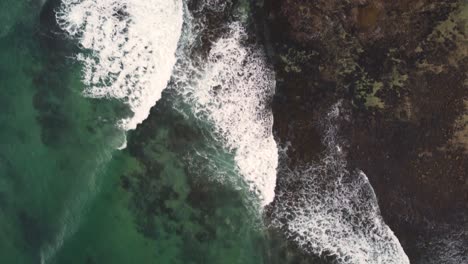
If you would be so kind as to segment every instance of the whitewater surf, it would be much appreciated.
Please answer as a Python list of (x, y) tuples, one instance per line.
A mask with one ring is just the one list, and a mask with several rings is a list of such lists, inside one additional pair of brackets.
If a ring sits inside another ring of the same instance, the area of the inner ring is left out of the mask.
[(337, 102), (323, 119), (321, 126), (323, 130), (323, 142), (326, 148), (323, 158), (319, 161), (292, 167), (287, 165), (287, 145), (281, 152), (281, 163), (279, 171), (278, 190), (271, 214), (272, 225), (285, 231), (286, 235), (306, 251), (321, 256), (331, 256), (339, 263), (408, 264), (409, 260), (395, 235), (382, 219), (374, 191), (363, 171), (347, 171), (346, 157), (342, 147), (343, 142), (338, 135), (340, 119), (346, 119), (346, 113), (341, 104)]
[(146, 119), (152, 106), (159, 100), (170, 79), (173, 67), (176, 61), (175, 53), (182, 29), (183, 17), (183, 5), (182, 0), (65, 0), (57, 13), (57, 20), (59, 24), (72, 38), (77, 39), (83, 51), (75, 57), (83, 66), (83, 81), (86, 86), (85, 95), (94, 98), (108, 98), (120, 100), (130, 107), (133, 116), (122, 119), (119, 126), (126, 130), (135, 129), (137, 125)]
[[(77, 39), (83, 51), (75, 57), (83, 66), (83, 82), (87, 87), (84, 93), (88, 97), (117, 99), (128, 105), (135, 115), (121, 120), (119, 126), (125, 130), (133, 129), (147, 117), (151, 108), (158, 100), (171, 79), (170, 86), (190, 105), (194, 115), (212, 125), (215, 137), (229, 152), (233, 153), (237, 172), (255, 196), (262, 208), (273, 202), (272, 225), (281, 229), (305, 250), (316, 255), (334, 255), (340, 263), (409, 263), (397, 239), (381, 218), (375, 195), (364, 173), (360, 172), (348, 172), (336, 133), (337, 128), (333, 121), (339, 113), (339, 105), (335, 107), (325, 119), (330, 123), (326, 128), (324, 143), (328, 148), (326, 157), (320, 163), (291, 169), (280, 166), (278, 184), (296, 186), (299, 190), (287, 187), (276, 193), (278, 159), (288, 159), (283, 152), (280, 157), (272, 130), (273, 116), (270, 104), (275, 92), (275, 75), (260, 44), (247, 42), (250, 33), (242, 22), (230, 21), (225, 24), (223, 34), (213, 40), (205, 56), (193, 51), (201, 50), (199, 39), (205, 25), (205, 17), (192, 17), (183, 1), (153, 0), (122, 1), (110, 0), (65, 0), (57, 16), (60, 25), (72, 37)], [(206, 1), (200, 4), (200, 11), (223, 12), (230, 2)]]
[(241, 42), (247, 38), (247, 34), (241, 23), (236, 22), (229, 25), (226, 34), (214, 43), (204, 65), (199, 71), (200, 78), (191, 86), (181, 87), (181, 93), (192, 103), (195, 114), (210, 121), (214, 127), (216, 136), (225, 146), (230, 151), (235, 152), (235, 161), (238, 168), (238, 172), (249, 185), (251, 191), (257, 195), (262, 207), (273, 201), (276, 178), (276, 169), (278, 160), (276, 143), (272, 133), (273, 117), (269, 104), (274, 93), (275, 83), (274, 74), (265, 61), (265, 56), (259, 48), (244, 46)]

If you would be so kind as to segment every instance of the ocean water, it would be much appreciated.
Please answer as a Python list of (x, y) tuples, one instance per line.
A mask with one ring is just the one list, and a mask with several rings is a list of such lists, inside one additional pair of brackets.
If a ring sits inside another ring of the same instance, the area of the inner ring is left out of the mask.
[[(293, 237), (296, 225), (292, 221), (289, 229), (265, 221), (264, 209), (272, 202), (280, 211), (284, 202), (275, 195), (279, 152), (272, 133), (272, 115), (269, 104), (274, 94), (275, 78), (260, 45), (249, 41), (247, 2), (243, 1), (236, 5), (229, 1), (135, 0), (8, 0), (0, 2), (0, 87), (3, 92), (0, 105), (0, 263), (116, 263), (326, 263), (330, 260), (315, 258), (319, 250), (306, 251)], [(389, 247), (401, 255), (398, 242), (390, 234), (387, 243), (367, 245), (383, 255)], [(223, 28), (218, 34), (207, 49), (203, 38), (206, 28)], [(222, 18), (227, 10), (235, 10), (225, 21), (210, 20), (206, 14)], [(335, 248), (350, 241), (338, 240), (332, 243)], [(319, 244), (326, 251), (334, 253), (327, 243)], [(344, 245), (352, 253), (355, 245)], [(379, 222), (386, 233), (388, 227)]]
[[(146, 58), (158, 67), (167, 67), (161, 71), (139, 72), (128, 60), (119, 63), (130, 65), (136, 78), (147, 73), (150, 82), (164, 75), (165, 81), (155, 96), (142, 90), (142, 97), (129, 98), (125, 95), (111, 93), (121, 85), (118, 78), (106, 88), (98, 86), (109, 81), (83, 82), (83, 75), (99, 73), (89, 70), (97, 65), (82, 63), (93, 56), (92, 50), (85, 50), (56, 22), (57, 11), (65, 4), (58, 1), (10, 1), (1, 10), (4, 21), (0, 41), (1, 51), (0, 82), (5, 95), (1, 98), (0, 197), (0, 263), (262, 263), (267, 256), (265, 233), (262, 229), (260, 218), (247, 199), (248, 188), (235, 178), (237, 172), (233, 155), (212, 137), (209, 124), (194, 117), (186, 117), (182, 110), (174, 107), (177, 97), (175, 92), (165, 93), (153, 112), (154, 117), (140, 128), (128, 134), (128, 148), (122, 151), (118, 150), (126, 139), (125, 131), (143, 120), (125, 121), (132, 113), (150, 110), (141, 99), (157, 102), (170, 76), (167, 72), (173, 65), (164, 66), (155, 58)], [(175, 53), (176, 44), (172, 39), (169, 50), (159, 51), (160, 42), (153, 52)], [(105, 54), (103, 50), (98, 56), (117, 57), (121, 54)], [(148, 82), (135, 85), (144, 90)], [(179, 108), (187, 104), (180, 100)], [(173, 8), (182, 8), (182, 2)], [(217, 172), (213, 168), (225, 168)], [(206, 159), (210, 159), (210, 164), (205, 164)], [(99, 64), (103, 68), (112, 66)], [(135, 44), (143, 41), (137, 38)]]

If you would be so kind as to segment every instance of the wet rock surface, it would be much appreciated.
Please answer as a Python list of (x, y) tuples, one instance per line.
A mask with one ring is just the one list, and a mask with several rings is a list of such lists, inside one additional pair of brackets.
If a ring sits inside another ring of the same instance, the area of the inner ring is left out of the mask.
[(266, 44), (277, 73), (277, 94), (273, 104), (275, 119), (274, 128), (278, 142), (283, 145), (289, 144), (288, 154), (290, 165), (306, 163), (318, 159), (323, 151), (320, 128), (316, 125), (332, 104), (341, 99), (351, 112), (350, 120), (343, 123), (341, 131), (350, 167), (363, 169), (375, 190), (384, 219), (396, 234), (412, 263), (462, 263), (467, 261), (468, 236), (467, 232), (468, 214), (468, 148), (467, 127), (468, 99), (467, 74), (468, 70), (467, 43), (468, 3), (464, 1), (364, 1), (333, 1), (269, 0), (257, 5), (258, 30), (264, 33)]

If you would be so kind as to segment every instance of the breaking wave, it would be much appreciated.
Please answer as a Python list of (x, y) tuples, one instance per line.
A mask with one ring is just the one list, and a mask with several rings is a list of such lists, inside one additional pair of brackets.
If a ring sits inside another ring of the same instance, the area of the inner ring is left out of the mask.
[[(347, 171), (345, 156), (339, 142), (337, 121), (341, 114), (340, 104), (336, 104), (326, 117), (324, 123), (325, 133), (323, 141), (327, 148), (324, 158), (320, 162), (309, 164), (291, 169), (287, 165), (280, 167), (277, 192), (275, 202), (272, 208), (272, 225), (285, 231), (287, 236), (308, 252), (322, 256), (332, 256), (340, 263), (386, 263), (404, 264), (410, 263), (397, 238), (391, 230), (382, 219), (374, 191), (363, 171)], [(281, 153), (281, 160), (286, 162), (286, 153)]]
[[(203, 18), (198, 20), (193, 18), (182, 0), (64, 0), (56, 15), (59, 25), (72, 37), (78, 40), (83, 50), (76, 58), (84, 66), (83, 81), (86, 86), (85, 95), (94, 98), (113, 98), (125, 102), (134, 113), (133, 117), (121, 120), (119, 126), (126, 130), (133, 129), (147, 117), (151, 108), (160, 97), (172, 76), (175, 86), (192, 106), (196, 116), (209, 121), (214, 127), (216, 136), (230, 151), (234, 152), (238, 171), (260, 199), (263, 206), (273, 201), (276, 178), (277, 150), (272, 133), (273, 117), (268, 105), (274, 93), (275, 84), (273, 71), (266, 65), (265, 56), (259, 47), (242, 43), (247, 38), (247, 34), (241, 23), (234, 22), (229, 27), (229, 32), (214, 43), (208, 57), (199, 61), (191, 55), (191, 50), (203, 30)], [(227, 1), (211, 0), (206, 2), (201, 2), (201, 8), (216, 12), (222, 12), (231, 3)], [(179, 39), (181, 47), (177, 50)]]
[(276, 171), (278, 160), (278, 151), (272, 132), (273, 118), (270, 103), (275, 91), (275, 77), (273, 72), (268, 66), (265, 60), (265, 55), (259, 47), (243, 43), (247, 38), (247, 34), (241, 23), (235, 22), (229, 25), (227, 33), (216, 41), (213, 44), (207, 58), (203, 60), (203, 66), (193, 75), (197, 76), (195, 82), (178, 88), (185, 98), (189, 101), (193, 108), (196, 116), (208, 120), (214, 127), (216, 138), (220, 140), (227, 149), (235, 153), (235, 160), (238, 171), (250, 188), (258, 197), (262, 206), (269, 204), (273, 200), (276, 181)]
[[(340, 104), (335, 105), (325, 119), (326, 132), (323, 141), (327, 148), (324, 158), (319, 162), (292, 168), (281, 166), (278, 172), (281, 176), (277, 184), (278, 149), (272, 133), (273, 119), (270, 103), (275, 91), (275, 78), (273, 70), (269, 67), (262, 49), (254, 44), (249, 44), (247, 33), (242, 23), (234, 22), (229, 25), (225, 34), (213, 42), (206, 58), (199, 58), (191, 52), (199, 36), (202, 25), (186, 12), (184, 34), (182, 27), (184, 20), (184, 3), (180, 0), (64, 0), (57, 16), (60, 26), (71, 36), (78, 39), (83, 50), (76, 58), (84, 65), (83, 82), (87, 87), (83, 94), (95, 98), (114, 98), (125, 102), (134, 113), (133, 117), (121, 120), (119, 125), (126, 130), (133, 129), (147, 117), (151, 108), (160, 97), (172, 76), (174, 88), (193, 109), (195, 116), (207, 121), (213, 126), (216, 138), (220, 140), (226, 148), (235, 154), (235, 161), (239, 173), (257, 196), (264, 207), (275, 200), (271, 208), (272, 225), (285, 230), (288, 236), (308, 252), (320, 255), (332, 255), (341, 263), (388, 263), (403, 264), (409, 261), (396, 237), (382, 219), (374, 192), (365, 174), (361, 171), (348, 172), (344, 154), (340, 146), (337, 121), (340, 114)], [(212, 11), (221, 12), (226, 6), (225, 1), (211, 0), (204, 3)], [(288, 159), (283, 151), (280, 157), (282, 162)], [(179, 37), (184, 47), (177, 49)], [(276, 183), (279, 187), (274, 197)]]
[(122, 101), (128, 105), (134, 114), (132, 117), (121, 120), (119, 126), (126, 130), (133, 129), (147, 117), (151, 108), (159, 99), (171, 76), (173, 67), (176, 61), (175, 53), (182, 29), (183, 17), (183, 5), (182, 0), (64, 0), (57, 14), (57, 20), (60, 26), (71, 36), (77, 39), (83, 50), (76, 58), (84, 65), (83, 76), (83, 81), (86, 86), (85, 95), (94, 98), (114, 98)]

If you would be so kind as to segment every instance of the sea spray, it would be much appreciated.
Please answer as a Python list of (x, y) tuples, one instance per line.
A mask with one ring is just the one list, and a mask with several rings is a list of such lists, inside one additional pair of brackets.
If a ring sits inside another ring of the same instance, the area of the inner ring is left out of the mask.
[(334, 257), (338, 263), (355, 264), (391, 264), (401, 264), (410, 263), (397, 238), (382, 219), (374, 191), (363, 171), (348, 171), (344, 152), (341, 146), (342, 143), (338, 136), (338, 120), (343, 116), (340, 102), (334, 106), (324, 119), (323, 124), (324, 133), (323, 142), (327, 149), (321, 161), (291, 168), (286, 165), (287, 161), (286, 150), (280, 153), (281, 165), (278, 174), (278, 185), (276, 197), (271, 209), (272, 225), (285, 231), (288, 237), (294, 241), (306, 251), (320, 256), (327, 255)]
[(133, 129), (147, 117), (151, 108), (160, 98), (162, 92), (170, 79), (173, 67), (176, 61), (175, 54), (182, 28), (183, 18), (183, 5), (182, 0), (64, 0), (57, 14), (58, 23), (71, 37), (76, 38), (79, 42), (82, 52), (76, 56), (77, 60), (83, 64), (83, 81), (86, 86), (85, 95), (94, 98), (112, 98), (120, 100), (129, 106), (134, 115), (120, 121), (120, 127), (126, 130)]

